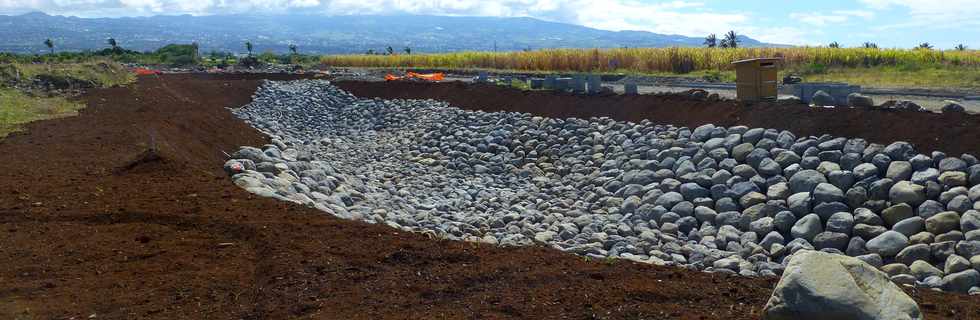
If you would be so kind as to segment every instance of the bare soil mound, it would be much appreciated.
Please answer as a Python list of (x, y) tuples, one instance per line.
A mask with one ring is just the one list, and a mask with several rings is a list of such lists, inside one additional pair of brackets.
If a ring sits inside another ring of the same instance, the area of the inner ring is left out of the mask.
[[(0, 141), (0, 196), (0, 319), (34, 318), (161, 319), (371, 319), (386, 318), (437, 319), (552, 318), (575, 319), (757, 319), (776, 279), (750, 279), (621, 262), (592, 261), (546, 248), (499, 248), (486, 245), (435, 240), (381, 226), (332, 218), (312, 209), (254, 197), (233, 185), (221, 169), (225, 154), (242, 145), (263, 145), (267, 139), (224, 109), (246, 104), (262, 78), (286, 79), (291, 77), (267, 75), (167, 75), (143, 77), (132, 87), (93, 90), (81, 98), (90, 106), (77, 117), (33, 123), (25, 131)], [(930, 319), (980, 317), (978, 299), (963, 295), (919, 292), (913, 293)], [(471, 105), (491, 104), (493, 100), (470, 100)]]
[(474, 110), (523, 112), (552, 117), (576, 117), (583, 118), (604, 116), (619, 120), (636, 121), (647, 119), (655, 122), (694, 127), (709, 123), (724, 126), (744, 125), (751, 127), (773, 128), (792, 131), (798, 135), (815, 135), (828, 134), (847, 137), (861, 137), (873, 142), (888, 144), (895, 141), (906, 141), (914, 144), (920, 152), (942, 151), (954, 156), (963, 153), (980, 154), (980, 115), (956, 114), (944, 114), (841, 108), (810, 108), (803, 105), (761, 102), (748, 104), (732, 101), (711, 102), (696, 100), (678, 94), (625, 96), (621, 95), (600, 95), (592, 96), (542, 91), (524, 91), (500, 86), (457, 82), (437, 83), (393, 82), (345, 82), (336, 85), (360, 97), (434, 99), (446, 101), (457, 107)]

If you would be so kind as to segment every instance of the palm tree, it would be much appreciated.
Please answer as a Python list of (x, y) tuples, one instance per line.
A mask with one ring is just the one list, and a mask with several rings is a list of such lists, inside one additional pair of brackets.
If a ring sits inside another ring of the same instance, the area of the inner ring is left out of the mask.
[(108, 38), (107, 41), (107, 43), (111, 46), (113, 51), (117, 51), (118, 49), (117, 41), (113, 38)]
[(963, 51), (967, 50), (967, 46), (966, 46), (963, 44), (958, 44), (955, 48), (955, 50), (959, 51)]
[(916, 49), (924, 49), (929, 50), (933, 49), (933, 47), (930, 43), (926, 42), (924, 42), (920, 44), (919, 45)]
[(736, 32), (732, 30), (725, 34), (725, 37), (724, 42), (727, 42), (728, 46), (726, 47), (731, 48), (737, 48), (739, 40), (738, 40)]
[(49, 49), (52, 55), (54, 52), (54, 42), (49, 38), (45, 40), (44, 43)]
[(412, 50), (411, 49), (410, 47), (406, 47), (405, 46), (404, 51), (407, 55), (410, 55)]
[(390, 46), (389, 45), (386, 49), (388, 55), (393, 55), (394, 53), (394, 49)]
[(704, 45), (709, 48), (713, 48), (717, 47), (717, 39), (716, 35), (712, 33), (707, 36), (704, 41)]
[(863, 45), (864, 48), (871, 49), (877, 49), (878, 47), (878, 45), (874, 43), (870, 42), (865, 42)]
[(829, 44), (829, 48), (840, 48), (840, 44), (837, 42), (835, 41)]
[(248, 52), (248, 56), (250, 57), (252, 56), (253, 46), (251, 42), (250, 41), (246, 41), (245, 44), (245, 46)]
[(298, 49), (296, 45), (294, 44), (290, 44), (288, 47), (290, 52), (294, 55), (296, 55), (298, 53)]

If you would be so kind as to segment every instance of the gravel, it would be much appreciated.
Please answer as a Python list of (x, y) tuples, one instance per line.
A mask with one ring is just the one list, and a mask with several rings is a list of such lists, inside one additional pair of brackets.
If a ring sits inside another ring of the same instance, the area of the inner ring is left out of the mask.
[(882, 145), (855, 138), (824, 136), (798, 137), (791, 132), (771, 129), (706, 125), (691, 129), (649, 122), (633, 123), (605, 119), (553, 119), (518, 113), (465, 111), (434, 100), (359, 99), (320, 79), (264, 83), (249, 104), (232, 112), (272, 138), (268, 145), (238, 149), (224, 167), (237, 185), (256, 194), (314, 207), (332, 215), (453, 240), (474, 241), (506, 246), (544, 245), (585, 256), (622, 258), (647, 263), (750, 276), (782, 274), (791, 254), (807, 249), (849, 255), (887, 270), (895, 282), (964, 292), (979, 291), (977, 273), (965, 269), (980, 253), (980, 242), (972, 232), (980, 227), (980, 188), (976, 188), (980, 167), (972, 155), (950, 156), (941, 153), (921, 154), (905, 141)]

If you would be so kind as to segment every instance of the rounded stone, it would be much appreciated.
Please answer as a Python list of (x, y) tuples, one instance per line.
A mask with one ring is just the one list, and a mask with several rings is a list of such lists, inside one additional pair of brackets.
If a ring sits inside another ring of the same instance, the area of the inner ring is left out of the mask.
[(925, 230), (934, 234), (942, 234), (959, 228), (960, 222), (960, 216), (955, 212), (947, 211), (935, 215), (925, 220)]
[(916, 276), (917, 279), (924, 279), (931, 276), (935, 276), (942, 277), (943, 275), (942, 271), (930, 264), (926, 261), (922, 260), (918, 260), (909, 265), (909, 270), (912, 275)]
[(901, 203), (883, 210), (881, 216), (883, 220), (885, 226), (891, 227), (892, 226), (900, 221), (910, 218), (914, 215), (913, 210), (911, 206), (905, 203)]
[(890, 200), (895, 203), (902, 203), (916, 206), (926, 200), (925, 189), (923, 186), (912, 183), (908, 181), (898, 181), (889, 190), (888, 195)]
[(821, 173), (815, 170), (811, 170), (803, 170), (796, 173), (790, 178), (788, 183), (792, 192), (794, 193), (809, 192), (813, 191), (819, 184), (828, 182), (827, 181), (826, 177)]
[(902, 234), (910, 237), (924, 230), (925, 224), (925, 219), (915, 216), (900, 221), (892, 226), (892, 230), (902, 233)]
[(884, 257), (890, 257), (894, 256), (908, 245), (908, 238), (904, 235), (895, 231), (887, 231), (869, 241), (868, 241), (866, 245), (869, 251), (876, 253)]
[(794, 239), (803, 239), (810, 243), (818, 233), (823, 232), (822, 224), (819, 216), (815, 214), (809, 214), (799, 219), (791, 229), (791, 234)]
[(929, 245), (923, 244), (914, 244), (916, 245), (911, 245), (901, 250), (895, 257), (895, 261), (908, 265), (911, 265), (914, 261), (919, 260), (923, 260), (928, 261), (931, 255), (931, 253)]
[(829, 232), (825, 231), (817, 234), (814, 238), (812, 242), (815, 248), (819, 250), (829, 248), (841, 250), (845, 250), (850, 240), (850, 238), (847, 234), (835, 232)]

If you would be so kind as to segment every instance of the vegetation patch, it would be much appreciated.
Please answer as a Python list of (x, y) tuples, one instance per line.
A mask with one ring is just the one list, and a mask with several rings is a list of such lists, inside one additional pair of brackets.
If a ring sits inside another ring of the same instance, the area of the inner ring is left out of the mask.
[(0, 88), (0, 138), (5, 137), (12, 132), (21, 130), (23, 125), (29, 122), (63, 117), (77, 115), (78, 110), (82, 109), (84, 105), (79, 103), (73, 102), (63, 97), (41, 97), (31, 96), (16, 89), (4, 88)]
[(608, 49), (556, 49), (516, 52), (462, 52), (438, 54), (372, 54), (324, 56), (321, 60), (324, 65), (346, 67), (477, 69), (512, 70), (526, 72), (580, 72), (694, 76), (712, 80), (731, 81), (734, 77), (731, 61), (761, 57), (779, 57), (783, 59), (783, 67), (787, 72), (808, 75), (807, 81), (845, 81), (865, 85), (942, 87), (950, 85), (966, 88), (980, 87), (980, 51), (963, 48), (956, 50), (935, 50), (927, 48), (903, 49), (809, 47), (787, 48), (630, 48)]
[(129, 84), (135, 80), (135, 76), (125, 67), (118, 63), (107, 60), (101, 60), (77, 63), (56, 63), (52, 64), (30, 63), (0, 63), (0, 85), (10, 87), (39, 87), (45, 89), (58, 89), (104, 87), (111, 87)]
[(24, 124), (30, 122), (76, 115), (84, 105), (70, 100), (66, 97), (80, 89), (113, 87), (125, 85), (135, 81), (135, 75), (121, 64), (107, 60), (99, 60), (77, 63), (26, 63), (14, 62), (0, 63), (0, 139), (13, 132), (22, 130)]
[(801, 68), (793, 68), (783, 71), (784, 74), (800, 74), (809, 82), (842, 82), (870, 87), (889, 88), (922, 88), (931, 89), (954, 88), (963, 90), (980, 89), (980, 67), (956, 67), (932, 64), (903, 64), (892, 66), (862, 67), (856, 68), (828, 67), (821, 65), (808, 65)]

